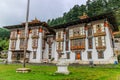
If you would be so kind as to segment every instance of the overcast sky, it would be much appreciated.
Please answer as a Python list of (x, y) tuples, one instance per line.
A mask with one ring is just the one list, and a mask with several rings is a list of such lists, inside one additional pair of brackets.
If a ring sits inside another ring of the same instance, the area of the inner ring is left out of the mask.
[[(41, 21), (47, 21), (49, 19), (56, 18), (62, 16), (64, 12), (68, 12), (70, 8), (72, 8), (74, 5), (79, 4), (77, 5), (86, 4), (86, 0), (30, 0), (30, 8), (29, 21), (33, 20), (35, 17), (39, 19)], [(9, 25), (13, 25), (22, 24), (20, 23), (25, 22), (26, 12), (26, 10), (27, 0), (0, 0), (0, 27)]]

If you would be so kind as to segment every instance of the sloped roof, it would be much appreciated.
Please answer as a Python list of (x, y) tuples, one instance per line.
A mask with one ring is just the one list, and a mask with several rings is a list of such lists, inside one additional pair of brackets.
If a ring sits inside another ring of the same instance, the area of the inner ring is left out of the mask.
[(98, 20), (105, 19), (106, 20), (107, 19), (113, 26), (113, 28), (112, 28), (114, 31), (118, 31), (118, 27), (117, 26), (115, 17), (113, 13), (111, 12), (107, 13), (105, 13), (100, 15), (92, 16), (94, 17), (89, 17), (85, 19), (81, 19), (74, 21), (63, 24), (58, 25), (54, 26), (52, 26), (52, 28), (57, 29), (64, 28), (74, 25), (78, 24), (87, 23)]
[[(50, 33), (51, 34), (55, 34), (54, 30), (50, 28), (46, 22), (42, 22), (38, 20), (35, 18), (35, 20), (33, 20), (30, 22), (28, 22), (28, 26), (29, 28), (37, 26), (42, 26), (48, 29)], [(14, 25), (6, 26), (3, 27), (10, 30), (12, 29), (16, 29), (25, 28), (25, 23), (21, 23), (23, 24)]]

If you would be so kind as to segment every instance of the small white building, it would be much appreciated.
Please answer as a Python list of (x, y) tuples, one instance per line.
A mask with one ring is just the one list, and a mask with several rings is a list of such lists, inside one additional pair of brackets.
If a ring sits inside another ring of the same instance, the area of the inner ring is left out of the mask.
[[(31, 22), (29, 22), (29, 33), (28, 38), (27, 51), (26, 58), (30, 64), (31, 63), (53, 62), (57, 62), (59, 58), (63, 55), (66, 57), (68, 62), (71, 63), (89, 64), (90, 61), (93, 61), (94, 64), (107, 64), (114, 63), (115, 59), (114, 59), (113, 40), (112, 32), (117, 31), (118, 29), (114, 22), (114, 18), (111, 13), (107, 13), (109, 14), (104, 14), (97, 16), (89, 18), (84, 15), (82, 18), (82, 19), (72, 22), (55, 26), (50, 28), (49, 27), (46, 23), (42, 22), (41, 22), (36, 19)], [(22, 62), (23, 61), (24, 43), (24, 28), (25, 24), (23, 22), (23, 24), (11, 26), (9, 26), (3, 27), (8, 29), (11, 31), (9, 47), (8, 58), (8, 62), (20, 61)]]

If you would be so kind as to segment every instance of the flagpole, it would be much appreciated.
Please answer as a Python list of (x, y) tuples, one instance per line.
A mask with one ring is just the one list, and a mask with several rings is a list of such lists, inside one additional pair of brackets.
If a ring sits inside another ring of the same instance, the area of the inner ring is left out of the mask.
[(28, 34), (28, 24), (29, 12), (29, 8), (30, 0), (28, 0), (27, 3), (27, 7), (26, 18), (25, 29), (25, 33), (24, 46), (24, 56), (23, 65), (24, 69), (26, 66), (25, 63), (26, 63), (25, 59), (26, 61), (26, 56), (27, 48), (28, 40), (27, 42)]

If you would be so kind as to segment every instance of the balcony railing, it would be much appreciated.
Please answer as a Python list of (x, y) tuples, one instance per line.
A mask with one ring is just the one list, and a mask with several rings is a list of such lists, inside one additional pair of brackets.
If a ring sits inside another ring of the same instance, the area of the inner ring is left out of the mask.
[[(22, 50), (24, 49), (24, 45), (22, 45), (19, 47), (21, 51)], [(26, 50), (27, 48), (29, 46), (26, 46)]]
[(71, 50), (81, 50), (85, 49), (85, 46), (71, 46)]
[(58, 51), (59, 53), (63, 51), (61, 49), (57, 49), (57, 53)]
[(36, 49), (37, 48), (39, 47), (37, 46), (32, 46), (32, 48)]
[(96, 46), (96, 49), (106, 49), (106, 46)]
[(39, 35), (32, 35), (32, 38), (39, 38)]
[(77, 39), (82, 38), (86, 38), (86, 35), (76, 35), (71, 37), (69, 38), (71, 39)]
[(26, 37), (24, 35), (20, 35), (20, 39), (24, 39)]
[(96, 32), (98, 33), (94, 33), (94, 37), (101, 36), (105, 36), (107, 34), (104, 32)]
[(10, 39), (13, 40), (17, 40), (17, 37), (15, 36), (11, 36)]
[(63, 38), (57, 38), (56, 41), (58, 42), (63, 41)]
[(24, 46), (20, 46), (20, 49), (23, 50), (24, 48)]
[(11, 49), (15, 49), (15, 46), (11, 46)]

